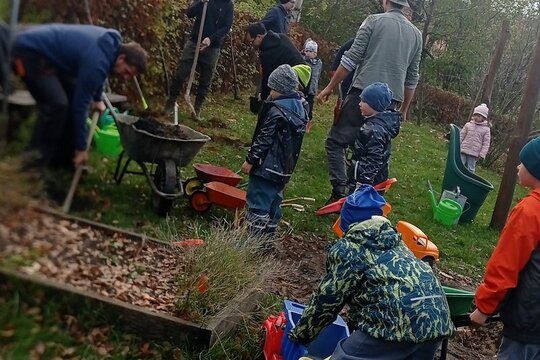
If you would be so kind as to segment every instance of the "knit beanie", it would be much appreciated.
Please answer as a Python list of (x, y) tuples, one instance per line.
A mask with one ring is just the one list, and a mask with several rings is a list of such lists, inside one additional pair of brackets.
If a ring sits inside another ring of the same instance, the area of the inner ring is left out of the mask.
[(281, 5), (282, 4), (285, 4), (291, 1), (292, 0), (280, 0)]
[(393, 94), (386, 83), (376, 82), (363, 89), (360, 95), (362, 101), (366, 103), (374, 110), (378, 112), (382, 112), (388, 109), (390, 105), (392, 100)]
[(410, 6), (407, 0), (390, 0), (390, 2), (403, 6), (405, 6), (410, 7)]
[(296, 73), (289, 64), (283, 64), (276, 68), (270, 75), (268, 81), (268, 87), (271, 89), (276, 91), (281, 94), (290, 94), (295, 92), (298, 87), (299, 83), (298, 77)]
[(385, 199), (370, 185), (361, 185), (354, 193), (348, 196), (341, 210), (341, 218), (340, 227), (345, 234), (347, 232), (351, 224), (357, 223), (369, 219), (374, 215), (383, 215), (382, 207), (385, 205)]
[(529, 172), (533, 176), (540, 181), (540, 137), (537, 138), (530, 141), (524, 146), (519, 155), (519, 158), (521, 162)]
[(482, 103), (482, 104), (474, 108), (473, 116), (474, 114), (478, 114), (482, 116), (487, 119), (488, 118), (489, 110), (486, 104), (484, 103)]
[(311, 51), (316, 53), (318, 50), (318, 44), (310, 38), (308, 38), (305, 43), (304, 46), (304, 50)]
[(310, 80), (311, 76), (311, 68), (309, 65), (303, 64), (299, 64), (292, 67), (292, 68), (296, 73), (299, 79), (299, 81), (303, 88), (306, 88)]

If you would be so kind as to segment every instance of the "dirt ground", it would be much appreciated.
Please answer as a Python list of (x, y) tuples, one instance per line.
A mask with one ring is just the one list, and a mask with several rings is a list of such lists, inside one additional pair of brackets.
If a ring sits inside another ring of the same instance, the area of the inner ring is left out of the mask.
[[(280, 296), (302, 303), (307, 303), (312, 292), (317, 286), (325, 271), (325, 265), (327, 249), (329, 243), (326, 238), (310, 234), (290, 235), (280, 240), (276, 247), (276, 257), (282, 265), (282, 269), (272, 282), (272, 290)], [(480, 329), (472, 329), (468, 327), (460, 327), (456, 333), (449, 341), (447, 359), (494, 359), (500, 342), (502, 323), (492, 323)], [(443, 285), (472, 290), (478, 285), (468, 278), (452, 272), (436, 272)]]
[[(59, 262), (45, 262), (38, 268), (24, 269), (29, 273), (38, 273), (54, 277), (60, 273), (64, 276), (63, 280), (76, 286), (82, 285), (104, 295), (176, 315), (167, 300), (175, 296), (167, 290), (171, 280), (164, 273), (158, 276), (161, 280), (157, 281), (155, 277), (142, 282), (132, 281), (119, 288), (119, 278), (136, 270), (136, 266), (157, 269), (155, 262), (170, 258), (171, 266), (175, 266), (172, 254), (167, 249), (144, 246), (144, 252), (142, 246), (118, 237), (104, 241), (99, 233), (35, 211), (22, 212), (5, 217), (0, 222), (0, 253), (6, 254), (23, 251), (25, 247), (41, 252), (57, 253)], [(281, 266), (270, 282), (272, 291), (278, 295), (305, 304), (324, 274), (327, 249), (329, 243), (326, 238), (311, 234), (296, 234), (286, 236), (277, 242), (274, 255)], [(499, 344), (502, 325), (498, 322), (479, 329), (461, 327), (449, 342), (447, 359), (487, 359), (494, 358)], [(459, 288), (474, 289), (477, 285), (470, 279), (455, 273), (436, 271), (443, 284)], [(59, 269), (68, 256), (81, 257), (81, 261), (77, 261), (78, 265), (69, 271)], [(86, 245), (92, 242), (103, 242), (104, 249), (92, 252), (87, 251), (95, 246), (78, 247), (81, 237)], [(97, 266), (88, 262), (88, 258), (99, 258), (102, 252), (107, 253), (112, 251), (111, 256), (101, 260), (103, 266)], [(97, 272), (110, 280), (99, 282), (90, 281), (87, 274)], [(50, 237), (58, 237), (58, 233), (63, 234), (64, 240), (61, 244), (54, 245)], [(126, 296), (134, 291), (138, 294)], [(156, 291), (161, 295), (156, 297)]]
[(155, 118), (151, 117), (144, 117), (146, 118), (141, 118), (133, 124), (137, 129), (146, 131), (152, 134), (169, 139), (177, 139), (184, 140), (188, 138), (187, 134), (183, 131), (181, 127), (163, 123)]

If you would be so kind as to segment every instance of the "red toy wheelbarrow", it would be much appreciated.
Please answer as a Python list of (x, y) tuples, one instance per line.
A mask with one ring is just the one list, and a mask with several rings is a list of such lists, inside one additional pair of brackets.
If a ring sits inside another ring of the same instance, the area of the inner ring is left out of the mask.
[(206, 212), (214, 204), (223, 207), (233, 209), (239, 209), (244, 207), (246, 202), (246, 191), (236, 187), (242, 179), (241, 176), (229, 169), (223, 167), (207, 164), (193, 164), (197, 177), (186, 180), (184, 185), (185, 193), (189, 196), (191, 207), (198, 212)]

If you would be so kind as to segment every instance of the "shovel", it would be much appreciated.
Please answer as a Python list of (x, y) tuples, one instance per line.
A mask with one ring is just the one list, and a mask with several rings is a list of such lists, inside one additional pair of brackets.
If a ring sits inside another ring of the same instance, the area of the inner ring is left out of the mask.
[(195, 116), (196, 114), (194, 107), (191, 102), (190, 94), (192, 85), (194, 80), (195, 73), (200, 49), (200, 45), (202, 40), (202, 36), (206, 15), (207, 8), (208, 4), (208, 1), (204, 1), (200, 24), (195, 52), (193, 62), (191, 69), (190, 75), (184, 96), (184, 98), (191, 112), (191, 114)]
[(133, 78), (138, 92), (142, 103), (143, 110), (147, 110), (148, 109), (148, 105), (145, 99), (140, 86), (138, 80), (136, 76), (133, 77)]
[[(62, 206), (62, 210), (64, 213), (68, 213), (70, 209), (74, 196), (76, 190), (78, 186), (79, 181), (82, 174), (83, 166), (78, 166), (74, 174), (70, 188)], [(98, 111), (95, 111), (92, 116), (92, 122), (88, 134), (86, 146), (86, 152), (90, 149), (92, 138), (97, 126), (97, 123), (100, 115)]]

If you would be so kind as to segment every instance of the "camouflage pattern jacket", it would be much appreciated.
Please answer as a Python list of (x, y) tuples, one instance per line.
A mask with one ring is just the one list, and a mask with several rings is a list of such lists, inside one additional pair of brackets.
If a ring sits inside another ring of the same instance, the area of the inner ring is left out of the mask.
[(332, 323), (345, 304), (349, 305), (348, 319), (349, 327), (359, 330), (375, 338), (390, 341), (419, 343), (449, 336), (453, 333), (454, 327), (451, 321), (449, 308), (443, 290), (430, 267), (425, 263), (417, 259), (401, 240), (400, 236), (385, 217), (374, 216), (370, 219), (352, 225), (344, 238), (339, 240), (330, 248), (327, 260), (327, 273), (312, 297), (300, 320), (289, 334), (289, 340), (306, 344), (315, 338), (324, 327)]

